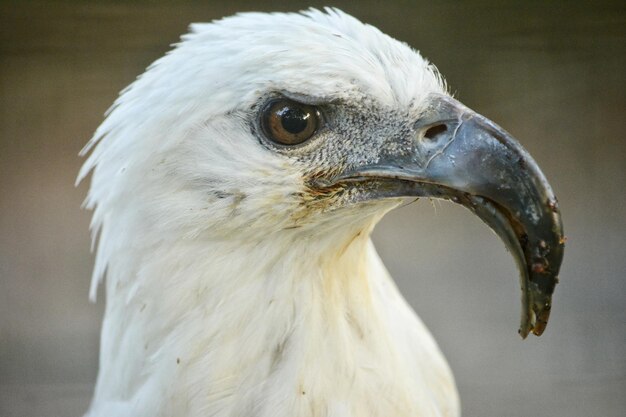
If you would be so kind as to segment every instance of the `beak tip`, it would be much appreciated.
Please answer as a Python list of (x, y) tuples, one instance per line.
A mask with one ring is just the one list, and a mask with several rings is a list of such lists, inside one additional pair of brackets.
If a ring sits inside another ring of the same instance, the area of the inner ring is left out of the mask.
[(541, 336), (544, 332), (548, 322), (551, 310), (551, 303), (547, 303), (541, 307), (536, 309), (534, 313), (536, 318), (535, 323), (532, 330), (533, 334), (537, 336)]
[(529, 333), (529, 330), (525, 329), (523, 326), (518, 329), (518, 333), (524, 341), (526, 339)]
[(533, 291), (531, 290), (529, 294), (531, 302), (527, 304), (525, 303), (524, 313), (522, 317), (522, 321), (518, 332), (523, 339), (526, 339), (530, 333), (538, 337), (543, 334), (547, 326), (549, 320), (551, 309), (551, 294), (546, 294), (540, 291)]

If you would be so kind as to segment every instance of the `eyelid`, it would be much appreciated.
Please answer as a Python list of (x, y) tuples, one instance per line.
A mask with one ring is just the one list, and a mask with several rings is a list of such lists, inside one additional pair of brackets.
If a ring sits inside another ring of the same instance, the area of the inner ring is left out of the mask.
[(312, 96), (301, 93), (297, 93), (286, 91), (278, 91), (278, 95), (297, 102), (308, 105), (313, 106), (320, 107), (332, 103), (337, 100), (328, 99), (328, 97), (316, 96)]

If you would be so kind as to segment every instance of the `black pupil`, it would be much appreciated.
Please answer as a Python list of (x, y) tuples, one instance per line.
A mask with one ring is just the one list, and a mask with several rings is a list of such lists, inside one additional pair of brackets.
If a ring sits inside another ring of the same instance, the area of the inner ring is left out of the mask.
[(278, 113), (281, 119), (281, 124), (284, 129), (289, 133), (294, 134), (298, 134), (302, 132), (307, 128), (309, 116), (309, 113), (305, 112), (302, 108), (296, 107), (283, 107)]

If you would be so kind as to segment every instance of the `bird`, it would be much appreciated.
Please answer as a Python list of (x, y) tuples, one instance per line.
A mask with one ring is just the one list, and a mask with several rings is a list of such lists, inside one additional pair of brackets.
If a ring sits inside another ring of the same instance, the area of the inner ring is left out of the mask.
[(459, 397), (452, 372), (433, 336), (404, 299), (378, 255), (369, 235), (381, 218), (408, 198), (444, 198), (470, 209), (500, 236), (519, 265), (522, 294), (522, 336), (544, 332), (563, 252), (562, 222), (556, 196), (535, 161), (509, 133), (452, 97), (440, 72), (417, 51), (336, 8), (283, 13), (244, 12), (207, 23), (192, 24), (180, 42), (122, 91), (81, 153), (86, 158), (76, 181), (91, 180), (84, 206), (93, 211), (91, 225), (95, 255), (90, 297), (95, 300), (100, 284), (107, 293), (102, 325), (98, 377), (87, 417), (226, 416), (290, 417), (460, 416)]

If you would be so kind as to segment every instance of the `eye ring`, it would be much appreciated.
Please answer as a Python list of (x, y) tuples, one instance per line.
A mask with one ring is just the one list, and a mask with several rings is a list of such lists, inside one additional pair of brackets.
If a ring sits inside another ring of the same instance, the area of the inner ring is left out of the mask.
[(260, 116), (260, 126), (263, 133), (269, 140), (277, 144), (285, 146), (293, 146), (301, 144), (311, 138), (319, 130), (321, 123), (321, 114), (318, 107), (301, 103), (285, 98), (278, 98), (270, 101), (264, 106)]

